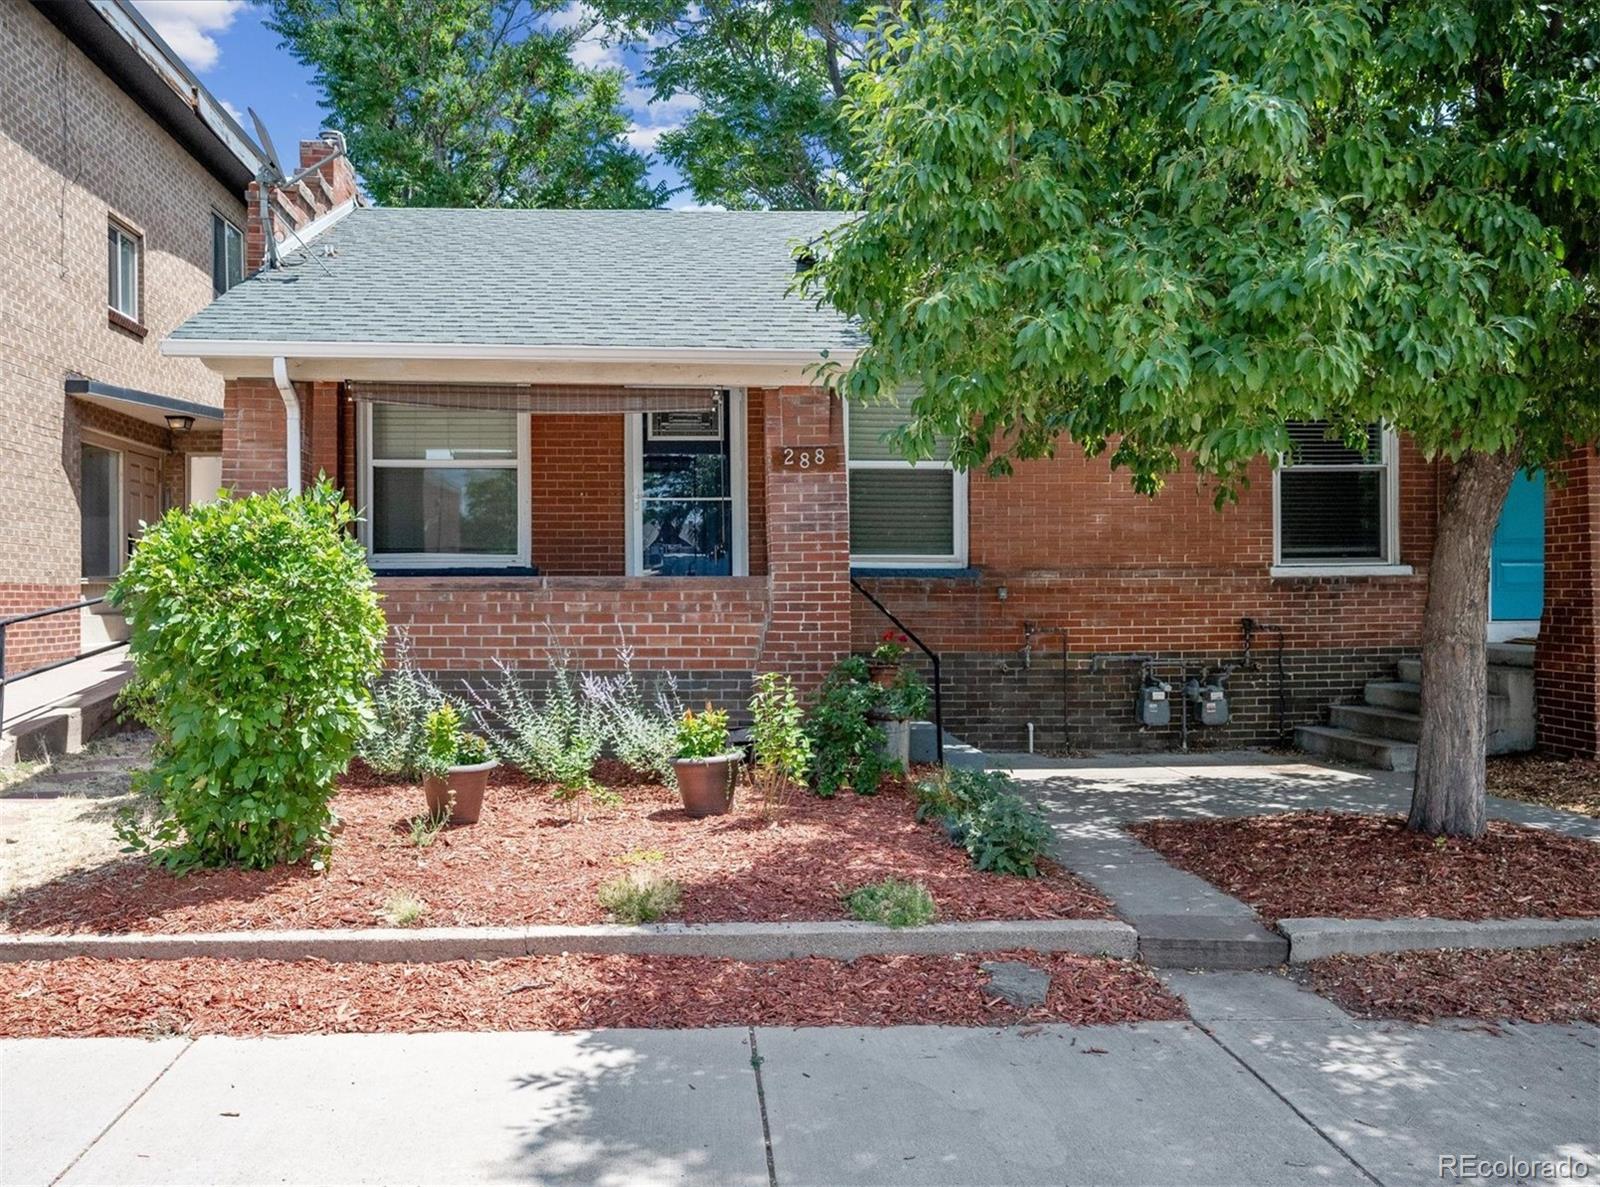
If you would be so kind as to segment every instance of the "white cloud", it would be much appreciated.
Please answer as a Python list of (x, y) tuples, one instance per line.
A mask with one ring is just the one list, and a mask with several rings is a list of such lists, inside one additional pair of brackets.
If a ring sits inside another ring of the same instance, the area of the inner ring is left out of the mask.
[(588, 30), (572, 47), (570, 55), (574, 63), (586, 68), (625, 69), (622, 45), (606, 45), (601, 38), (602, 31), (597, 16), (588, 4), (576, 0), (546, 17), (547, 26), (556, 31)]
[(667, 208), (674, 211), (691, 213), (702, 212), (719, 212), (726, 211), (727, 207), (717, 204), (699, 204), (688, 198), (670, 202)]
[(232, 118), (242, 124), (245, 118), (244, 114), (233, 104), (225, 99), (219, 99), (220, 104)]
[(625, 141), (635, 150), (646, 153), (655, 151), (661, 134), (675, 130), (681, 125), (663, 125), (651, 127), (642, 127), (635, 124), (624, 136)]
[(156, 31), (191, 68), (197, 71), (206, 71), (216, 64), (220, 51), (214, 35), (225, 32), (245, 5), (245, 0), (135, 0), (136, 7)]

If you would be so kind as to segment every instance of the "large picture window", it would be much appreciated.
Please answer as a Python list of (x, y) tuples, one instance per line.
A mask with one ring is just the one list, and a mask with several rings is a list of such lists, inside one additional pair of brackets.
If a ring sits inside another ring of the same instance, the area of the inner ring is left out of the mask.
[(1392, 434), (1376, 423), (1367, 427), (1364, 439), (1355, 449), (1332, 433), (1327, 421), (1290, 422), (1291, 453), (1282, 460), (1275, 478), (1277, 561), (1280, 567), (1388, 566), (1397, 563), (1395, 442)]
[(529, 564), (528, 417), (514, 412), (375, 404), (366, 406), (370, 501), (367, 513), (370, 552), (375, 564), (397, 566), (513, 566)]
[(966, 474), (956, 472), (948, 462), (948, 445), (941, 447), (934, 458), (911, 463), (897, 455), (885, 437), (908, 420), (910, 393), (903, 393), (899, 402), (849, 406), (847, 443), (851, 564), (869, 567), (945, 567), (966, 565)]

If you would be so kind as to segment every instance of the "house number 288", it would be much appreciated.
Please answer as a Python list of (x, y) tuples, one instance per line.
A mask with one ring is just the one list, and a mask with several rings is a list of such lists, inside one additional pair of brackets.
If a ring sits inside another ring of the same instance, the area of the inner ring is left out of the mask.
[(825, 447), (804, 448), (784, 447), (783, 464), (785, 468), (797, 468), (802, 470), (825, 467), (827, 460)]

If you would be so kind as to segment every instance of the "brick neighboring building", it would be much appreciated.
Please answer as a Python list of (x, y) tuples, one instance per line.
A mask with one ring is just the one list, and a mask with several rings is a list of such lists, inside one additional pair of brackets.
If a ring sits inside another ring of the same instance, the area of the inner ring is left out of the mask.
[[(981, 746), (1042, 746), (1175, 746), (1180, 728), (1140, 729), (1132, 711), (1144, 663), (1172, 682), (1230, 664), (1231, 724), (1189, 730), (1197, 748), (1272, 743), (1283, 726), (1323, 721), (1328, 701), (1350, 699), (1418, 650), (1441, 470), (1376, 425), (1362, 450), (1327, 441), (1319, 425), (1296, 426), (1297, 459), (1280, 470), (1262, 460), (1242, 501), (1219, 514), (1193, 477), (1179, 477), (1154, 501), (1133, 494), (1125, 476), (1070, 449), (1001, 480), (897, 460), (880, 438), (903, 414), (892, 405), (847, 409), (814, 384), (821, 356), (846, 357), (860, 344), (842, 318), (789, 296), (793, 250), (839, 216), (805, 213), (356, 210), (276, 271), (264, 272), (177, 330), (163, 349), (205, 361), (227, 379), (224, 481), (254, 491), (327, 472), (368, 516), (362, 529), (390, 621), (410, 633), (420, 665), (448, 679), (484, 678), (498, 662), (536, 674), (559, 649), (587, 667), (609, 667), (625, 641), (641, 667), (678, 672), (691, 696), (742, 697), (753, 672), (779, 667), (811, 685), (846, 652), (868, 649), (888, 623), (852, 579), (942, 654), (948, 728)], [(1551, 743), (1584, 753), (1595, 746), (1596, 466), (1582, 453), (1549, 509), (1552, 586), (1538, 658)], [(1537, 551), (1545, 517), (1540, 487), (1537, 525), (1506, 523), (1495, 576), (1502, 636), (1539, 630)], [(298, 470), (290, 474), (285, 407), (300, 416)]]
[[(123, 563), (140, 523), (215, 489), (220, 473), (223, 381), (197, 360), (163, 357), (161, 338), (245, 275), (251, 209), (245, 203), (263, 159), (248, 137), (131, 6), (119, 0), (0, 4), (0, 192), (8, 217), (0, 243), (0, 516), (0, 618), (99, 595)], [(7, 631), (6, 671), (13, 674), (116, 636), (121, 620), (88, 613), (60, 615)], [(324, 192), (286, 195), (297, 222), (310, 222), (335, 205)], [(192, 418), (188, 431), (169, 429), (168, 416)]]

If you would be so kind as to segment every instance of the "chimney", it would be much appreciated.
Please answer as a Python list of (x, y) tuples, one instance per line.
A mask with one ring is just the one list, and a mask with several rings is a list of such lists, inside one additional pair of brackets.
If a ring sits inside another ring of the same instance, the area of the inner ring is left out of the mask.
[[(281, 254), (295, 250), (299, 245), (290, 231), (302, 229), (351, 200), (361, 203), (354, 172), (347, 156), (336, 156), (344, 145), (343, 135), (335, 131), (324, 131), (318, 139), (300, 141), (298, 171), (306, 174), (294, 185), (273, 187), (274, 206), (269, 213), (269, 220)], [(265, 265), (269, 256), (259, 210), (259, 182), (252, 182), (247, 189), (246, 273), (253, 273)]]

